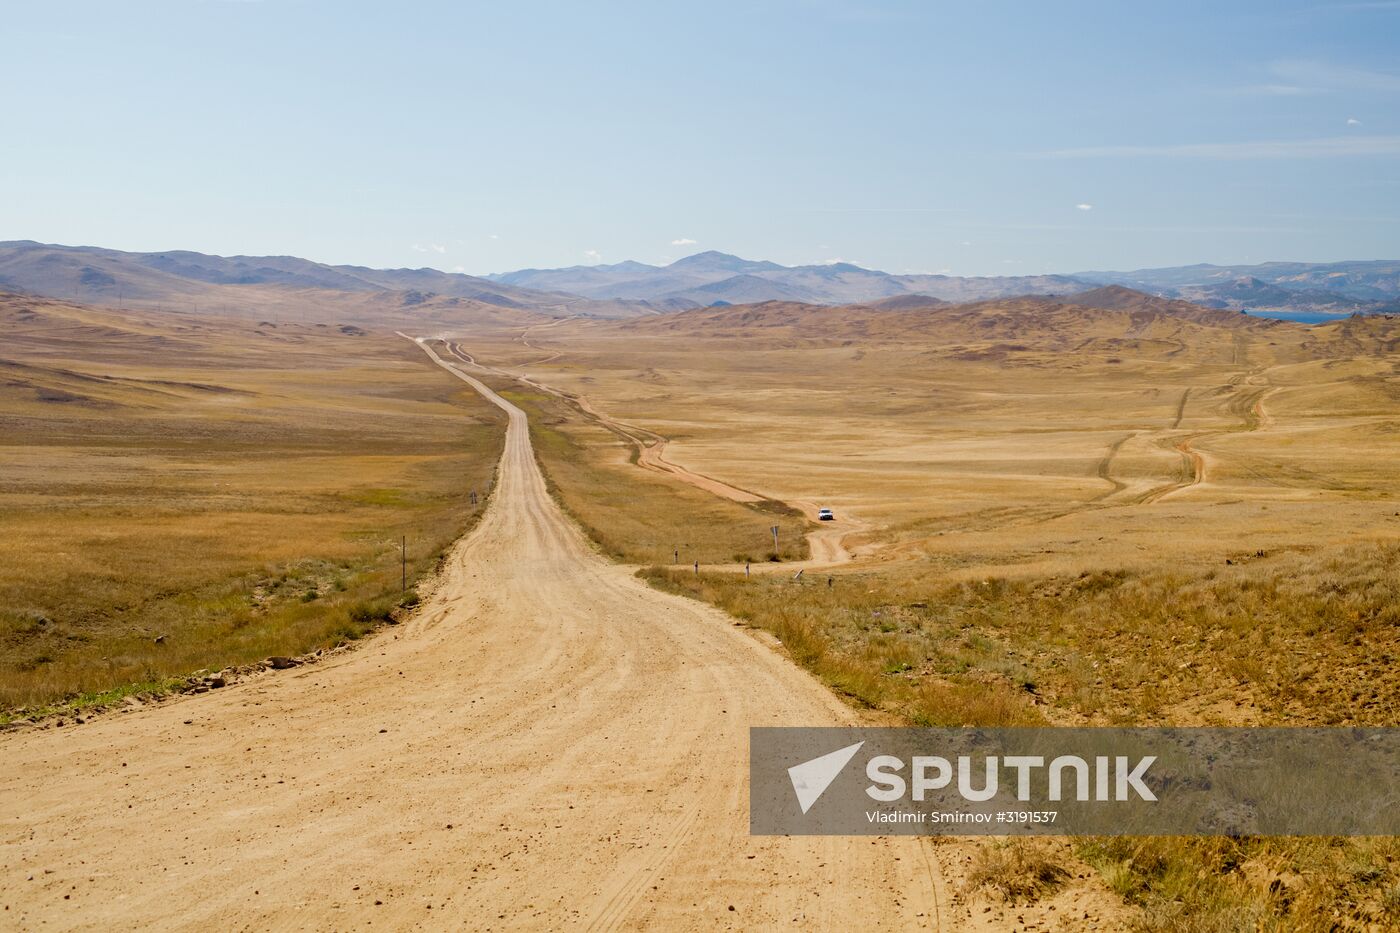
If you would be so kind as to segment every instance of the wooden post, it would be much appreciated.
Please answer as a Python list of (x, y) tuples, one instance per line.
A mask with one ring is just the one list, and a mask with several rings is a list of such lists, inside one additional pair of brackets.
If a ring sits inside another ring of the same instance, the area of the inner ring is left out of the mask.
[(401, 536), (401, 593), (406, 593), (406, 536)]

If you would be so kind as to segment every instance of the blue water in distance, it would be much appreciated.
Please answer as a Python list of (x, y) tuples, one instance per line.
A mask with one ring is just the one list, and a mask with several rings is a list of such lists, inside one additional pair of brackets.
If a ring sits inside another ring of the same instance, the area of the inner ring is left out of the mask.
[(1315, 312), (1300, 312), (1245, 309), (1245, 314), (1258, 317), (1290, 321), (1300, 323), (1311, 324), (1326, 323), (1341, 320), (1350, 315), (1344, 314), (1331, 314)]

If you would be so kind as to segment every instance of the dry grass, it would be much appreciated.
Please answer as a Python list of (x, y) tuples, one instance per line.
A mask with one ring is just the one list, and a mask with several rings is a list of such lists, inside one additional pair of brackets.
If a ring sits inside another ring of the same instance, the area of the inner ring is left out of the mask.
[(1400, 622), (1400, 584), (1388, 570), (1400, 560), (1400, 544), (1357, 544), (1325, 555), (1292, 553), (1237, 562), (1214, 571), (1108, 571), (1036, 580), (992, 578), (952, 582), (917, 575), (903, 565), (859, 573), (845, 572), (795, 581), (782, 575), (750, 580), (731, 574), (691, 574), (653, 567), (644, 574), (655, 583), (702, 599), (778, 636), (793, 656), (863, 703), (901, 713), (919, 724), (988, 726), (1039, 721), (1111, 725), (1388, 725), (1400, 718), (1400, 672), (1395, 663), (1394, 629)]
[(967, 629), (949, 640), (944, 628), (924, 625), (915, 614), (926, 610), (927, 603), (906, 604), (898, 588), (886, 588), (887, 581), (865, 573), (834, 576), (830, 587), (820, 575), (796, 580), (781, 574), (749, 578), (729, 573), (693, 573), (651, 566), (641, 573), (652, 584), (715, 604), (737, 618), (774, 635), (793, 659), (816, 673), (835, 690), (866, 706), (896, 713), (918, 724), (934, 726), (990, 725), (1009, 726), (1045, 724), (1042, 714), (1028, 701), (1025, 669)]
[[(731, 574), (688, 574), (652, 568), (648, 579), (713, 603), (777, 635), (798, 659), (840, 656), (846, 665), (861, 663), (879, 688), (846, 691), (872, 705), (894, 708), (918, 722), (983, 725), (1040, 716), (1059, 723), (1114, 725), (1389, 725), (1400, 719), (1400, 674), (1395, 663), (1394, 630), (1400, 622), (1400, 584), (1389, 570), (1400, 560), (1400, 544), (1371, 542), (1319, 553), (1253, 557), (1211, 570), (1103, 571), (1034, 580), (990, 578), (953, 582), (916, 574), (906, 565), (832, 574), (829, 588), (821, 575), (796, 581), (782, 575), (750, 580)], [(1008, 702), (1028, 712), (964, 717), (907, 699), (920, 691), (937, 695), (957, 685), (977, 686), (1002, 710)]]
[[(1237, 560), (1214, 571), (1102, 572), (1042, 580), (936, 581), (896, 568), (834, 575), (831, 588), (820, 579), (801, 584), (783, 576), (749, 580), (730, 574), (692, 575), (654, 567), (642, 573), (656, 585), (705, 600), (776, 636), (794, 659), (855, 700), (925, 725), (1127, 724), (1393, 725), (1400, 711), (1400, 678), (1393, 659), (1400, 585), (1389, 571), (1400, 559), (1400, 545), (1359, 544), (1324, 554), (1288, 554)], [(1386, 928), (1400, 922), (1400, 848), (1394, 840), (1149, 838), (1081, 841), (1074, 850), (1140, 913), (1143, 930), (1184, 931)], [(989, 855), (987, 884), (1016, 899), (1018, 862), (1005, 852)], [(1041, 874), (1027, 865), (1026, 885)]]
[(173, 321), (168, 333), (115, 315), (9, 298), (1, 308), (19, 334), (0, 361), (9, 377), (0, 387), (5, 443), (0, 449), (0, 508), (7, 517), (0, 555), (0, 707), (34, 706), (138, 683), (153, 685), (194, 671), (305, 651), (358, 636), (383, 621), (401, 599), (397, 540), (408, 537), (410, 582), (426, 571), (478, 513), (466, 493), (487, 488), (499, 453), (504, 424), (494, 408), (432, 366), (402, 339), (324, 327), (268, 326)]
[[(612, 415), (671, 438), (671, 451), (693, 469), (777, 499), (818, 501), (868, 521), (866, 561), (798, 584), (788, 574), (756, 578), (653, 567), (643, 572), (654, 584), (708, 601), (776, 636), (794, 658), (852, 699), (921, 724), (1395, 724), (1400, 714), (1394, 635), (1400, 598), (1393, 569), (1400, 554), (1400, 375), (1394, 363), (1395, 320), (1350, 321), (1319, 328), (1026, 306), (1014, 303), (903, 314), (777, 306), (723, 309), (616, 325), (576, 322), (472, 349), (488, 361), (516, 366)], [(1143, 929), (1179, 931), (1396, 928), (1400, 888), (1391, 844), (1377, 840), (1084, 840), (1076, 848), (1132, 906)], [(989, 879), (1017, 876), (1015, 857), (988, 854)], [(564, 499), (574, 479), (555, 471)]]
[(998, 841), (981, 847), (975, 855), (966, 880), (969, 888), (984, 888), (993, 891), (1001, 898), (1012, 903), (1036, 901), (1059, 888), (1068, 877), (1068, 873), (1042, 843), (1021, 839), (1011, 839)]
[(1312, 837), (1259, 839), (1150, 837), (1140, 838), (1118, 837), (1079, 844), (1079, 854), (1096, 867), (1112, 889), (1130, 903), (1142, 907), (1139, 928), (1162, 933), (1232, 933), (1239, 930), (1315, 933), (1339, 930), (1378, 930), (1400, 928), (1400, 870), (1400, 844), (1394, 839), (1341, 839)]
[[(806, 522), (799, 511), (745, 505), (718, 498), (672, 478), (636, 467), (632, 446), (552, 395), (495, 379), (501, 393), (528, 413), (536, 456), (557, 499), (611, 557), (628, 563), (673, 564), (688, 565), (800, 560), (807, 557)], [(774, 551), (769, 527), (780, 526), (780, 548)]]

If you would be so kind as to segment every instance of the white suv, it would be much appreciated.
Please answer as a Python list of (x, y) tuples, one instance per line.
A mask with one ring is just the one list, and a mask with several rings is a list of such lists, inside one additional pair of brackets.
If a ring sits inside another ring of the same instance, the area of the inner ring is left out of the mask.
[(834, 516), (833, 511), (829, 508), (820, 508), (818, 511), (818, 521), (834, 521)]

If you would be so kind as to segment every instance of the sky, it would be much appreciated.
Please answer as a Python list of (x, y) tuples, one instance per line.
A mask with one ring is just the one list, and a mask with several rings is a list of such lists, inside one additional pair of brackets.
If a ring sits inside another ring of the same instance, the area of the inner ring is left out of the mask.
[(874, 0), (371, 2), (347, 0), (3, 0), (5, 49), (0, 66), (0, 237), (133, 250), (191, 249), (228, 255), (290, 254), (328, 262), (483, 273), (633, 260), (660, 264), (709, 248), (789, 264), (845, 261), (893, 272), (1011, 275), (1212, 263), (1400, 258), (1400, 2), (878, 2)]

